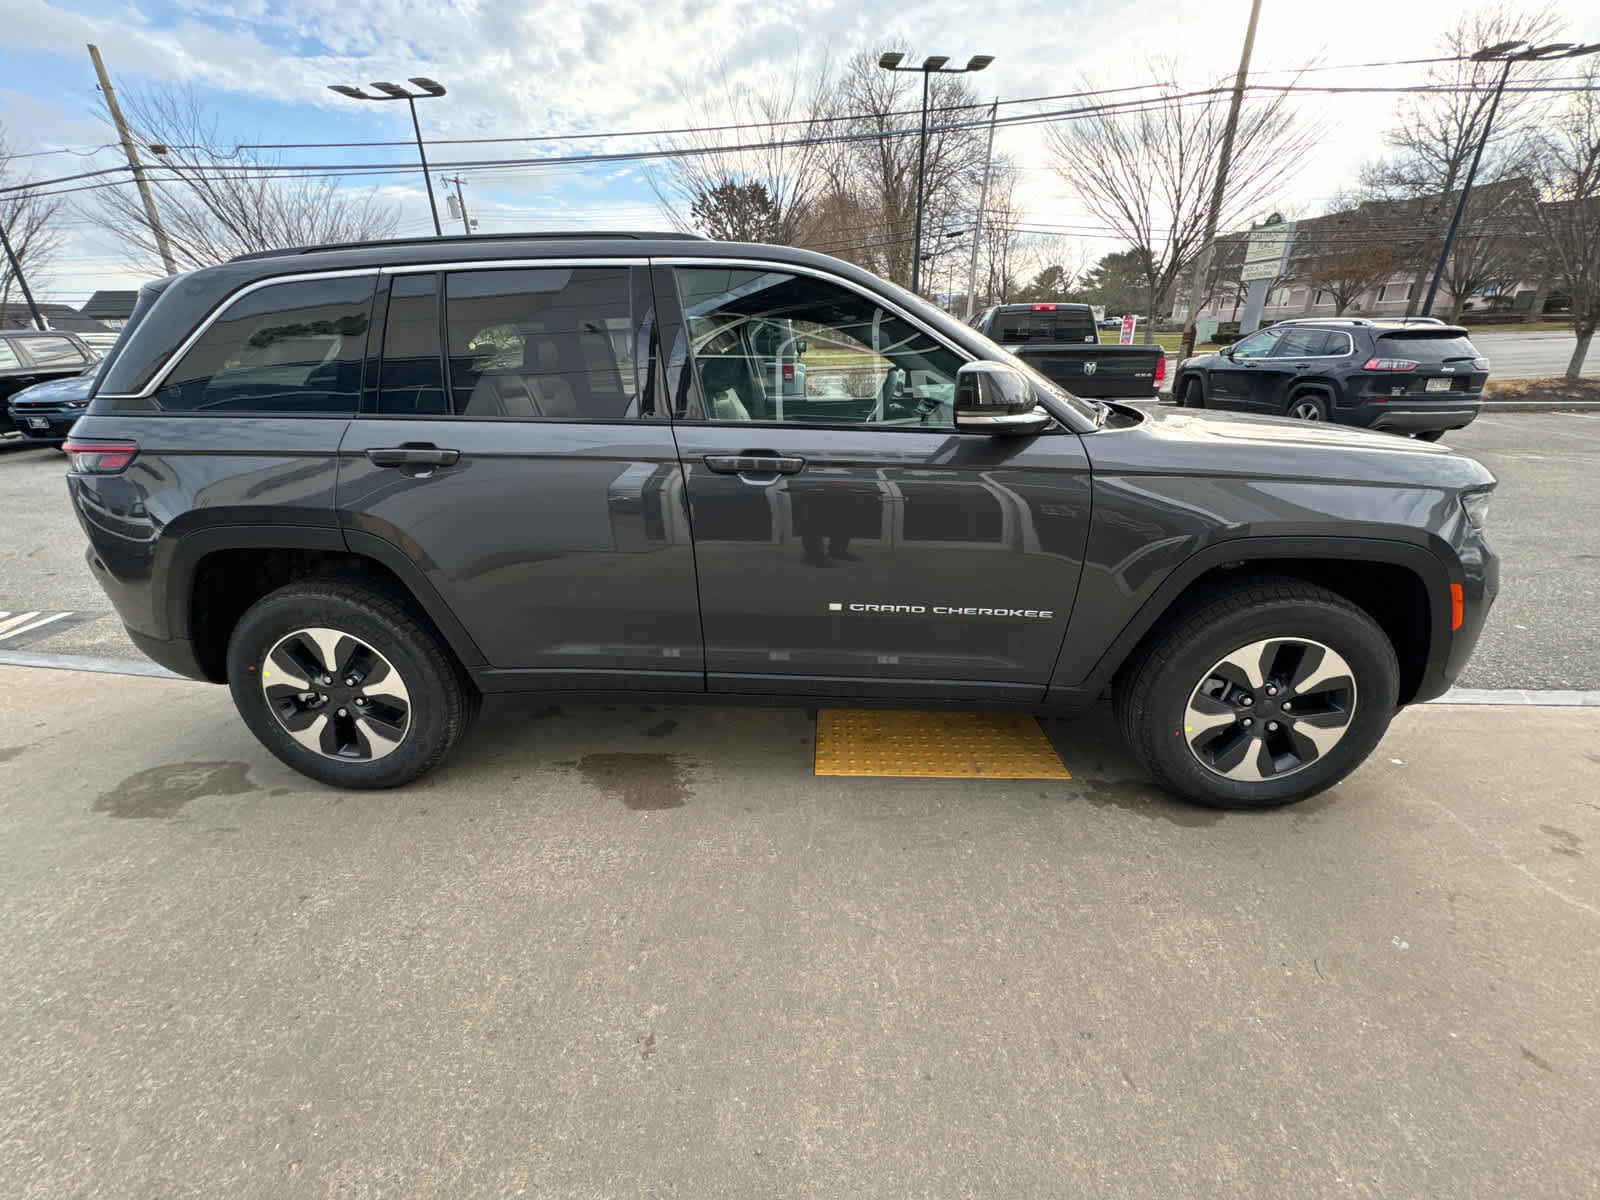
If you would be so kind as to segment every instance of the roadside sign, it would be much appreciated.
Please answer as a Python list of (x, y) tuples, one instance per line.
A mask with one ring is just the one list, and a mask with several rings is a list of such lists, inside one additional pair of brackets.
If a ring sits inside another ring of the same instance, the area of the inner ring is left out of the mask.
[(1119, 344), (1132, 344), (1138, 316), (1125, 315), (1122, 320), (1119, 337)]
[(1245, 255), (1245, 262), (1239, 277), (1241, 282), (1276, 278), (1280, 271), (1280, 265), (1293, 236), (1294, 226), (1292, 222), (1266, 225), (1256, 228), (1250, 233)]

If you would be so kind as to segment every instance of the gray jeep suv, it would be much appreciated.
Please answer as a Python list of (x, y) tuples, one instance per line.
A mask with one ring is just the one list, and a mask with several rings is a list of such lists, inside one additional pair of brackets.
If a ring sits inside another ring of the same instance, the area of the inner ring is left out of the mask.
[[(583, 234), (384, 242), (259, 254), (148, 286), (69, 443), (71, 496), (89, 540), (88, 561), (137, 643), (162, 665), (228, 687), (244, 720), (272, 753), (310, 777), (345, 787), (407, 783), (445, 758), (486, 694), (502, 692), (1078, 712), (1110, 690), (1128, 743), (1161, 785), (1204, 804), (1266, 808), (1331, 786), (1367, 757), (1399, 706), (1442, 694), (1470, 656), (1498, 582), (1481, 528), (1494, 477), (1474, 461), (1434, 446), (1347, 430), (1091, 404), (1063, 391), (969, 327), (862, 270), (810, 252), (653, 234)], [(778, 324), (804, 367), (801, 396), (759, 333)]]

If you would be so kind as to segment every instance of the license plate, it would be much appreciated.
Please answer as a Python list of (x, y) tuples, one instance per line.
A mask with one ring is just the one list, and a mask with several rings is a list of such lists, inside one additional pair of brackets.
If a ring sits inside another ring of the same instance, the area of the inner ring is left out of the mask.
[(48, 418), (42, 417), (29, 417), (26, 422), (30, 428), (36, 430), (49, 430), (49, 422)]
[(1451, 390), (1453, 380), (1441, 377), (1427, 379), (1425, 383), (1425, 390), (1428, 392), (1443, 392)]

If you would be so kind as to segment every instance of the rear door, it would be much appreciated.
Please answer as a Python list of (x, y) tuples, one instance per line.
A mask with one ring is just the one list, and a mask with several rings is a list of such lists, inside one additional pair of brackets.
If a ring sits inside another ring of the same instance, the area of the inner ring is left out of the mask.
[(672, 431), (659, 404), (653, 357), (655, 319), (647, 269), (624, 261), (587, 261), (506, 268), (391, 273), (385, 281), (386, 318), (358, 416), (341, 446), (338, 507), (352, 549), (402, 554), (433, 586), (507, 685), (531, 688), (651, 687), (666, 690), (703, 690), (702, 652), (687, 511)]
[[(1069, 431), (1019, 438), (955, 431), (952, 402), (960, 355), (880, 299), (821, 274), (737, 262), (658, 268), (656, 294), (662, 301), (677, 434), (693, 529), (710, 690), (1036, 701), (1042, 697), (1077, 588), (1090, 512), (1090, 474), (1081, 440)], [(800, 401), (770, 387), (750, 329), (782, 319), (806, 342), (807, 395)]]

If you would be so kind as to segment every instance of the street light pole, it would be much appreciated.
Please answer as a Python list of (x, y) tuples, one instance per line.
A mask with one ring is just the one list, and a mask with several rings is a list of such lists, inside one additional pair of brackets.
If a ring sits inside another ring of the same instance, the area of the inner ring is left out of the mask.
[(415, 99), (444, 96), (446, 92), (444, 86), (427, 77), (411, 77), (408, 81), (423, 90), (412, 92), (392, 82), (376, 82), (370, 85), (385, 95), (372, 95), (357, 87), (345, 85), (328, 85), (330, 89), (350, 98), (370, 101), (407, 100), (410, 109), (425, 185), (436, 236), (443, 236), (415, 105)]
[(1430, 316), (1453, 245), (1471, 193), (1480, 161), (1490, 136), (1494, 119), (1513, 64), (1517, 62), (1580, 57), (1600, 52), (1600, 44), (1577, 45), (1570, 43), (1556, 43), (1533, 48), (1524, 42), (1507, 42), (1480, 50), (1471, 57), (1480, 62), (1503, 61), (1504, 65), (1487, 113), (1482, 131), (1455, 207), (1421, 311), (1421, 316)]
[(929, 100), (932, 74), (958, 74), (981, 71), (993, 62), (993, 56), (973, 55), (964, 67), (947, 68), (948, 56), (931, 56), (925, 59), (920, 67), (900, 66), (905, 56), (900, 52), (886, 52), (879, 57), (878, 67), (893, 72), (920, 72), (923, 76), (923, 89), (920, 119), (911, 290), (920, 295), (922, 229), (925, 198), (925, 167)]

